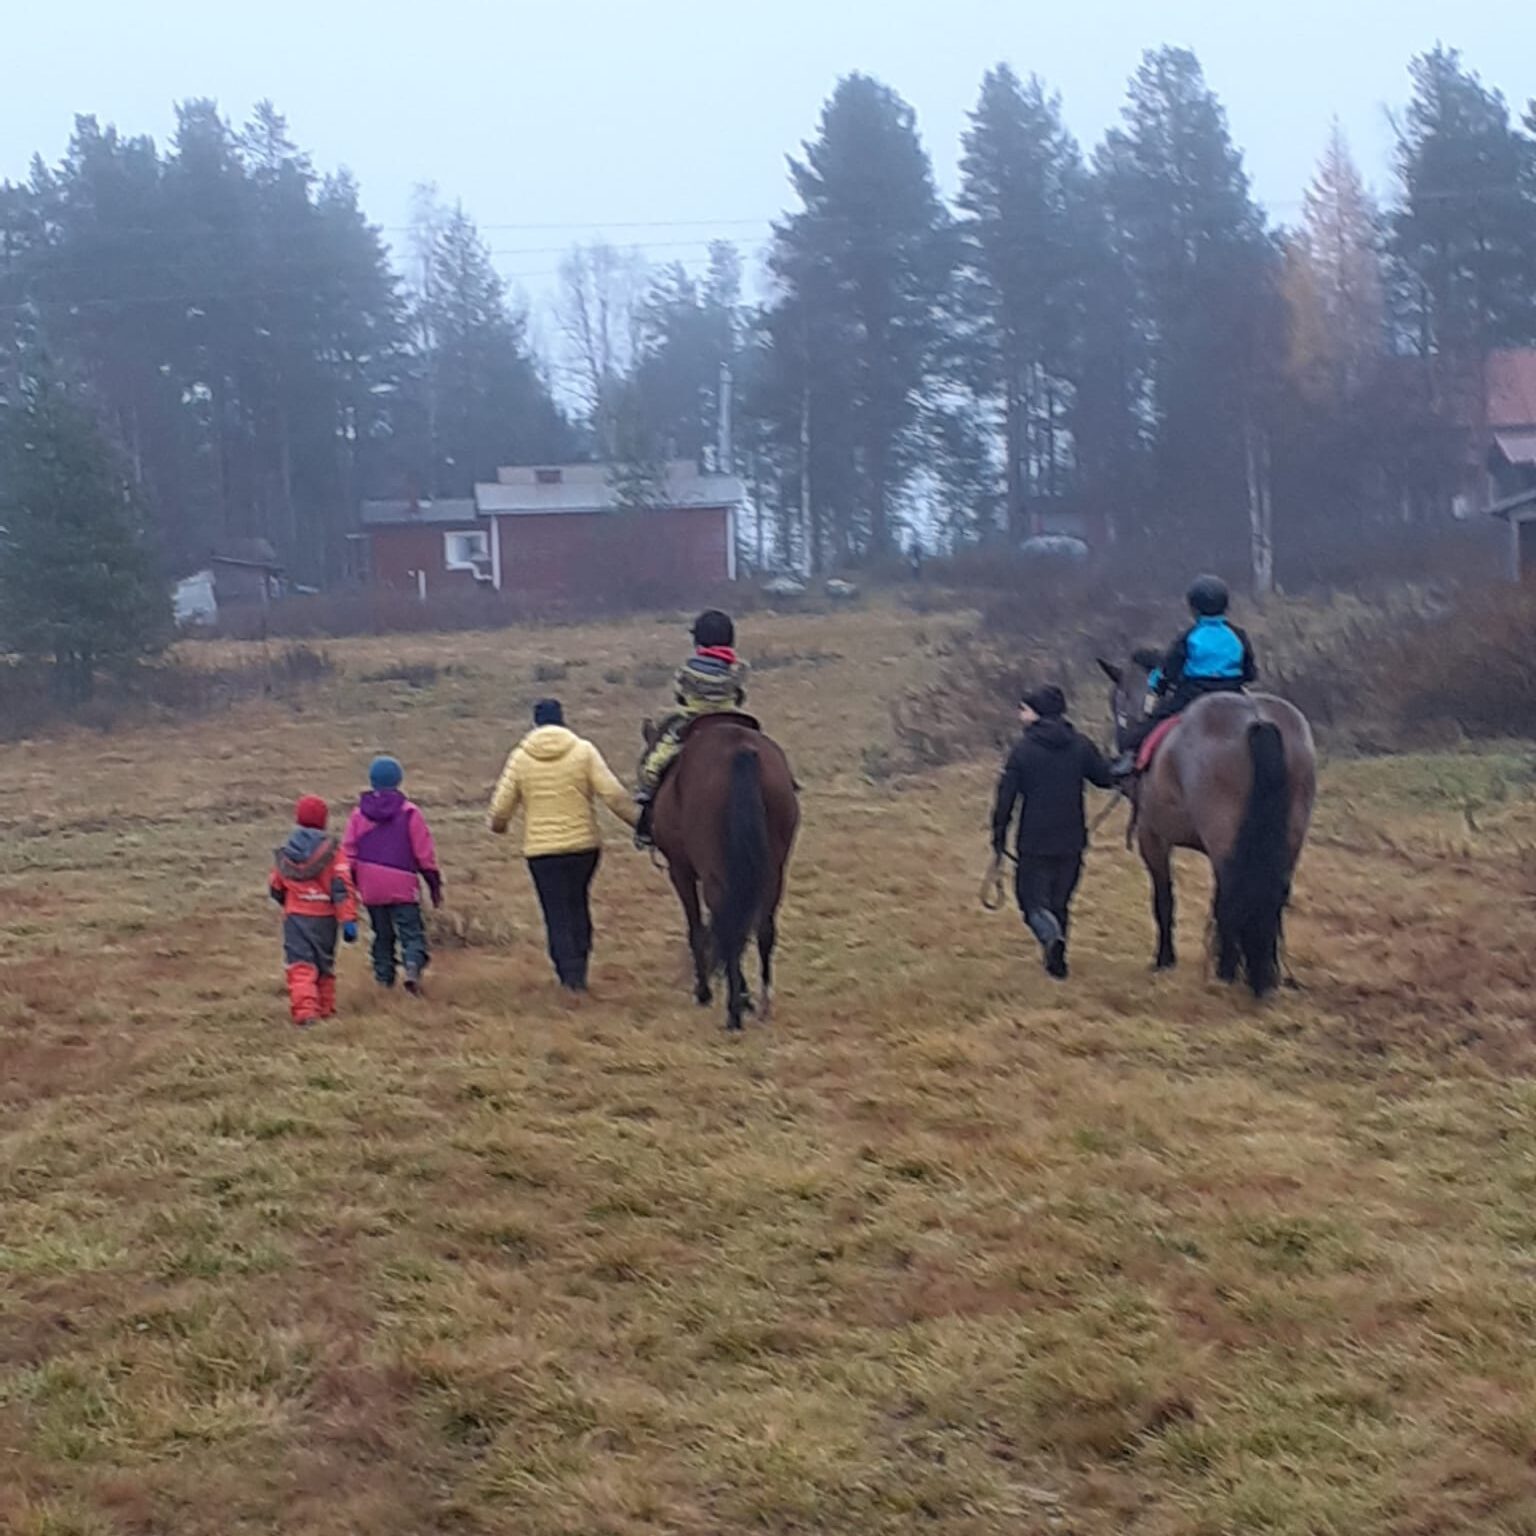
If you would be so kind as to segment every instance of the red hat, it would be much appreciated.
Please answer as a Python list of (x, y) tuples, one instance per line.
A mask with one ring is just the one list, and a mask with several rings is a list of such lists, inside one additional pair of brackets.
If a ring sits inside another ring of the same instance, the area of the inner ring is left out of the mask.
[(295, 819), (298, 826), (318, 830), (324, 829), (328, 821), (329, 812), (326, 800), (314, 795), (306, 795), (298, 800), (295, 810)]

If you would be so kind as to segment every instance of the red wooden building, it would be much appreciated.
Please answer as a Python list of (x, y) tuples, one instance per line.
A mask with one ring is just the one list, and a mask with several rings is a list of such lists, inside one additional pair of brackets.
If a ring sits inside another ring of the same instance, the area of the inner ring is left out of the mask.
[(359, 575), (378, 584), (427, 596), (445, 590), (485, 587), (534, 599), (611, 596), (626, 591), (697, 589), (736, 579), (736, 524), (745, 489), (738, 477), (702, 472), (689, 461), (670, 463), (651, 506), (620, 507), (609, 467), (593, 464), (502, 468), (495, 483), (477, 485), (473, 500), (364, 502), (362, 510), (364, 557), (356, 562)]

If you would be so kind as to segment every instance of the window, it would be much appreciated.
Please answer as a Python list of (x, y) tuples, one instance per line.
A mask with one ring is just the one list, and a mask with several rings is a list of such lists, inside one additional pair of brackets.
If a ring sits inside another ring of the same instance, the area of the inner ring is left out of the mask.
[(542, 485), (557, 485), (562, 483), (563, 475), (561, 468), (537, 468), (535, 472), (536, 483)]
[(489, 533), (482, 531), (455, 532), (444, 533), (445, 556), (444, 560), (445, 568), (450, 571), (470, 571), (478, 577), (488, 578), (490, 561)]

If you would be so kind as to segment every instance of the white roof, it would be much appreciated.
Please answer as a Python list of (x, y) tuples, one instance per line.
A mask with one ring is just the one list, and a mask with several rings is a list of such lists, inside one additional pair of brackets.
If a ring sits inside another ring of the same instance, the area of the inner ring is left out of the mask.
[[(619, 504), (608, 465), (582, 464), (557, 466), (518, 466), (499, 469), (497, 482), (477, 484), (474, 497), (481, 516), (613, 511)], [(745, 500), (745, 486), (738, 476), (702, 472), (690, 461), (673, 461), (666, 466), (662, 499), (666, 506), (707, 508), (737, 506)]]
[(475, 502), (467, 498), (459, 499), (419, 500), (398, 499), (392, 500), (364, 500), (361, 505), (361, 521), (364, 526), (408, 525), (412, 524), (473, 522), (476, 516)]

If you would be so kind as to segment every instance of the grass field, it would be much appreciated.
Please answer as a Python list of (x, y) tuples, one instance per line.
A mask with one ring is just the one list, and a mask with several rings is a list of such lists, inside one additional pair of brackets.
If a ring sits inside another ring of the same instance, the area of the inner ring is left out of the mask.
[[(979, 911), (990, 763), (871, 783), (865, 768), (889, 762), (888, 700), (935, 667), (947, 620), (882, 609), (825, 617), (754, 617), (742, 637), (759, 664), (752, 701), (790, 750), (806, 793), (784, 922), (777, 1021), (732, 1040), (688, 999), (680, 920), (668, 886), (615, 827), (599, 885), (594, 997), (573, 1007), (548, 975), (532, 893), (513, 846), (483, 831), (486, 792), (535, 695), (551, 692), (627, 773), (641, 714), (662, 704), (682, 628), (663, 624), (337, 643), (339, 673), (294, 704), (251, 704), (214, 721), (0, 748), (0, 1530), (20, 1536), (750, 1532), (1119, 1533), (1536, 1533), (1536, 1057), (1531, 895), (1536, 803), (1523, 751), (1331, 763), (1290, 929), (1291, 963), (1306, 988), (1262, 1009), (1208, 982), (1201, 959), (1204, 875), (1184, 870), (1183, 970), (1154, 979), (1143, 878), (1111, 829), (1090, 858), (1070, 984), (1044, 979), (1015, 915)], [(374, 994), (361, 950), (343, 952), (343, 1019), (305, 1035), (287, 1026), (266, 864), (300, 790), (346, 803), (378, 748), (396, 750), (438, 833), (449, 890), (428, 1000)]]

